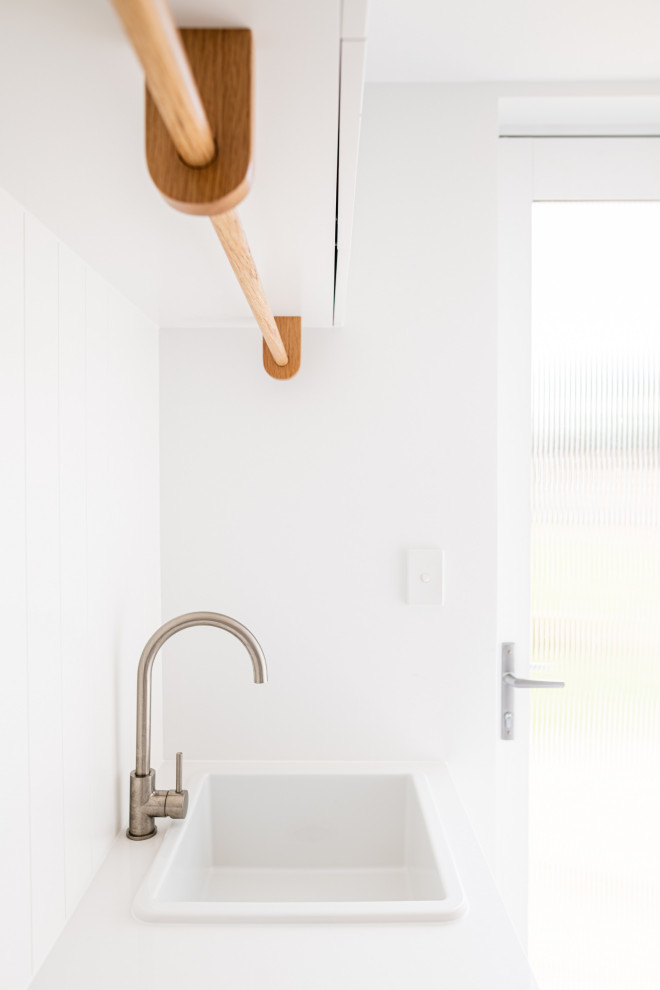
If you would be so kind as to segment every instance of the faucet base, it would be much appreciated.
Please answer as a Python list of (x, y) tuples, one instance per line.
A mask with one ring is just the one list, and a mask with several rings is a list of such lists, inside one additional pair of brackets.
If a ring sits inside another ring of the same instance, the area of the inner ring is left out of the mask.
[(154, 827), (153, 831), (145, 835), (133, 835), (127, 827), (126, 832), (126, 837), (134, 841), (139, 841), (153, 837), (158, 831), (157, 827)]

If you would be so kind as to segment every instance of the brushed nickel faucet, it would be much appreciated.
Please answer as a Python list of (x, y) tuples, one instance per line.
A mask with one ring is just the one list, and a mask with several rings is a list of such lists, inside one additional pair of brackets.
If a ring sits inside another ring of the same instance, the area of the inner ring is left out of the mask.
[(188, 805), (188, 792), (182, 789), (182, 754), (177, 752), (176, 765), (176, 790), (155, 790), (155, 771), (150, 768), (151, 706), (151, 687), (153, 663), (160, 649), (167, 640), (179, 631), (192, 626), (213, 626), (230, 632), (244, 645), (252, 661), (254, 682), (258, 684), (267, 681), (267, 671), (265, 658), (257, 640), (247, 628), (231, 617), (212, 612), (193, 612), (184, 614), (165, 623), (154, 633), (145, 646), (139, 662), (137, 684), (137, 726), (136, 769), (130, 774), (130, 804), (129, 827), (126, 833), (129, 839), (138, 840), (150, 838), (158, 832), (155, 822), (156, 817), (185, 818)]

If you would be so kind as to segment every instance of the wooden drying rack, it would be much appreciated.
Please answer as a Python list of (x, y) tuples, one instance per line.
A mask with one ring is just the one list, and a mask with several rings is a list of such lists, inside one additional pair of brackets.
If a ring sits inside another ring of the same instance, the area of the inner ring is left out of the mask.
[(146, 115), (146, 153), (150, 175), (168, 204), (182, 212), (209, 217), (263, 336), (263, 360), (266, 371), (274, 378), (289, 379), (300, 369), (301, 317), (273, 317), (244, 232), (235, 208), (249, 191), (252, 150), (252, 38), (249, 29), (177, 29), (166, 0), (111, 0), (145, 71), (147, 92)]

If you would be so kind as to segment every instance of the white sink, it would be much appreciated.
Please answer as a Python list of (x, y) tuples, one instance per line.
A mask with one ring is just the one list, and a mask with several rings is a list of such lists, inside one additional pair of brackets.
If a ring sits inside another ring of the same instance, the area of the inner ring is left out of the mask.
[(172, 824), (133, 903), (134, 915), (145, 921), (178, 923), (275, 922), (448, 921), (456, 918), (467, 908), (464, 895), (427, 782), (422, 773), (273, 773), (206, 774), (195, 791), (186, 821)]

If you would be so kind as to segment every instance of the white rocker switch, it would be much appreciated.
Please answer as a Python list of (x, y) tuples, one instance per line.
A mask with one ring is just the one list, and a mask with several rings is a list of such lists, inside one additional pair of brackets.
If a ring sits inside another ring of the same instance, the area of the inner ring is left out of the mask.
[(426, 549), (408, 549), (407, 554), (406, 600), (409, 605), (442, 606), (444, 601), (444, 555), (442, 550), (428, 548)]

